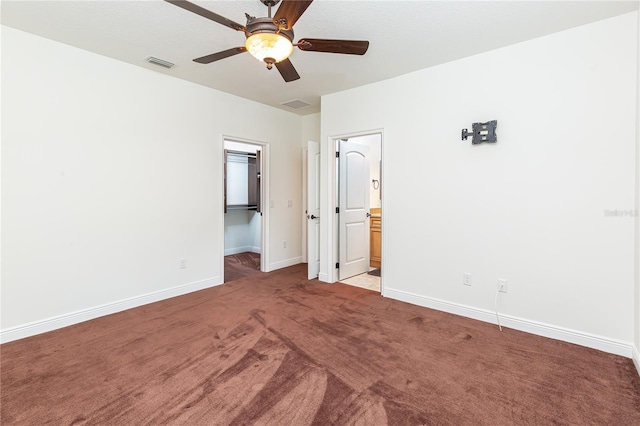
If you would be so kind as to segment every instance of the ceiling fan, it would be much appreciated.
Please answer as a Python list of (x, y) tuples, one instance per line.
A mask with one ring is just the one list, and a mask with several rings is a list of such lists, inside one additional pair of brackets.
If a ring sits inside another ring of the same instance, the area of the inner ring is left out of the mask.
[(294, 37), (293, 26), (313, 0), (283, 0), (272, 18), (270, 9), (282, 0), (260, 0), (268, 9), (268, 16), (255, 18), (245, 13), (247, 21), (246, 25), (242, 25), (188, 1), (182, 0), (164, 0), (170, 3), (237, 31), (244, 32), (246, 39), (245, 46), (236, 47), (194, 59), (198, 63), (207, 64), (248, 51), (253, 56), (266, 63), (268, 69), (276, 67), (286, 82), (294, 81), (301, 78), (289, 59), (294, 47), (297, 46), (300, 50), (343, 54), (362, 55), (366, 53), (369, 45), (369, 41), (317, 39), (304, 38), (293, 44)]

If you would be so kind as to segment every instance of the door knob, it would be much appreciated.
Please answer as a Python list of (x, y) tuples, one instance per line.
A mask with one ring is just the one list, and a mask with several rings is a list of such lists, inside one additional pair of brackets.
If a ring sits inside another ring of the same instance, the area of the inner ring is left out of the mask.
[(319, 217), (312, 214), (310, 217), (312, 219), (319, 219)]
[(366, 216), (367, 218), (371, 216), (372, 215), (368, 212), (367, 211)]

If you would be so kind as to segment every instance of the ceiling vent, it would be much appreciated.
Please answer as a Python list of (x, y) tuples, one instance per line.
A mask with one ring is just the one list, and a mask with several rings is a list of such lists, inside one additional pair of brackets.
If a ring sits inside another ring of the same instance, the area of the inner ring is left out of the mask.
[(286, 106), (293, 109), (297, 109), (304, 108), (309, 106), (311, 105), (301, 100), (293, 100), (286, 102), (282, 103), (282, 105)]
[(144, 60), (150, 63), (166, 68), (171, 68), (175, 65), (173, 63), (154, 57), (149, 56)]

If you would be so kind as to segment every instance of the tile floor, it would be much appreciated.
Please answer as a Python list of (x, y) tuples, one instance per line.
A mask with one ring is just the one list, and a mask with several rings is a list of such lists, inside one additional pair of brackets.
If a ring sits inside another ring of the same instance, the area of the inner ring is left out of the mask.
[(377, 276), (370, 275), (366, 273), (359, 275), (340, 281), (341, 283), (368, 289), (373, 291), (380, 292), (381, 288), (380, 282), (381, 278)]

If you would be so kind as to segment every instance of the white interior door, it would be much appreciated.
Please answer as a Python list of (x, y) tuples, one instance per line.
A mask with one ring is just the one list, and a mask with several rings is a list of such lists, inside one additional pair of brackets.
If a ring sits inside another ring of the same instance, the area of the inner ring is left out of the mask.
[(320, 160), (319, 143), (310, 141), (309, 140), (307, 154), (307, 171), (308, 175), (307, 182), (307, 245), (308, 267), (308, 279), (313, 279), (318, 277), (320, 266), (319, 252), (320, 234), (319, 235), (320, 227), (319, 217), (320, 211)]
[(340, 280), (368, 272), (370, 260), (369, 244), (370, 240), (370, 224), (369, 215), (370, 200), (369, 181), (370, 177), (369, 160), (369, 147), (367, 146), (341, 140), (339, 150), (339, 275)]

